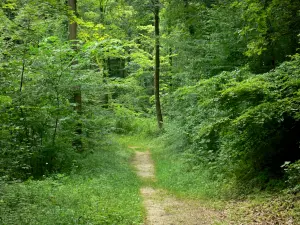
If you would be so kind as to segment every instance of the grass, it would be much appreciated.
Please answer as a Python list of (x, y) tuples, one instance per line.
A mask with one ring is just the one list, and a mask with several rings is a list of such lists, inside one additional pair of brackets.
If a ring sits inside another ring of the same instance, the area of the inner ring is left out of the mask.
[(29, 180), (23, 183), (5, 184), (1, 184), (0, 189), (0, 224), (10, 225), (11, 224), (41, 224), (45, 225), (66, 224), (139, 224), (143, 222), (144, 213), (139, 193), (140, 183), (135, 173), (129, 164), (132, 153), (126, 150), (119, 144), (113, 143), (105, 149), (99, 149), (84, 159), (77, 162), (77, 167), (70, 175), (58, 174), (43, 180)]
[[(286, 193), (284, 190), (280, 192), (275, 193), (263, 191), (258, 192), (248, 195), (238, 196), (231, 184), (226, 185), (212, 179), (209, 172), (204, 168), (197, 168), (197, 170), (188, 170), (184, 154), (173, 149), (172, 146), (166, 146), (163, 138), (159, 138), (147, 144), (152, 146), (152, 156), (155, 162), (156, 168), (157, 185), (181, 198), (197, 199), (205, 206), (223, 211), (226, 216), (221, 224), (300, 224), (300, 193), (296, 195)], [(230, 194), (231, 189), (235, 193)]]
[(115, 137), (118, 142), (125, 148), (132, 147), (131, 151), (143, 151), (150, 150), (152, 154), (152, 157), (155, 163), (155, 169), (157, 181), (150, 186), (165, 188), (180, 197), (181, 196), (193, 198), (216, 198), (220, 195), (220, 191), (218, 187), (218, 183), (211, 180), (208, 173), (204, 173), (200, 170), (190, 171), (188, 172), (184, 157), (180, 153), (176, 153), (164, 145), (164, 140), (161, 138), (150, 138), (146, 136), (138, 134), (129, 136), (127, 135), (120, 135)]
[(149, 182), (148, 186), (152, 186), (157, 188), (161, 188), (170, 192), (183, 199), (197, 199), (205, 207), (222, 211), (224, 214), (224, 220), (220, 224), (296, 224), (300, 224), (300, 194), (296, 195), (286, 193), (283, 191), (275, 193), (263, 191), (258, 192), (248, 195), (238, 196), (236, 191), (233, 190), (234, 194), (230, 195), (230, 191), (233, 186), (229, 184), (227, 186), (222, 183), (213, 180), (205, 168), (197, 168), (197, 170), (189, 170), (186, 161), (186, 157), (183, 152), (176, 151), (172, 146), (166, 146), (164, 139), (161, 137), (152, 139), (144, 137), (140, 135), (134, 136), (119, 136), (117, 140), (125, 146), (137, 146), (139, 151), (150, 149), (155, 165), (157, 183)]
[(151, 146), (151, 139), (147, 137), (139, 135), (130, 135), (132, 136), (124, 135), (119, 135), (114, 137), (114, 139), (124, 148), (130, 149), (128, 150), (132, 152), (137, 151), (144, 151), (151, 150), (153, 146), (152, 144)]
[(200, 198), (204, 199), (213, 198), (218, 198), (220, 195), (219, 183), (212, 180), (209, 173), (204, 170), (199, 169), (191, 171), (188, 168), (186, 161), (186, 157), (183, 156), (183, 153), (176, 152), (164, 145), (164, 142), (162, 138), (158, 138), (151, 144), (157, 146), (152, 149), (152, 156), (156, 166), (156, 174), (158, 182), (158, 185), (172, 192), (178, 196), (183, 196), (193, 198)]
[[(300, 224), (300, 196), (288, 194), (281, 192), (277, 194), (256, 193), (250, 196), (246, 196), (242, 199), (224, 198), (224, 187), (220, 187), (219, 183), (210, 178), (210, 174), (205, 172), (205, 168), (189, 171), (183, 153), (175, 150), (173, 146), (166, 146), (163, 138), (149, 137), (139, 134), (133, 136), (123, 135), (117, 135), (110, 137), (114, 141), (105, 147), (94, 151), (94, 153), (74, 163), (76, 165), (70, 174), (57, 174), (42, 180), (31, 180), (21, 183), (5, 184), (0, 182), (0, 224), (10, 225), (15, 224), (41, 224), (45, 225), (68, 224), (129, 224), (142, 224), (145, 214), (139, 192), (142, 183), (148, 181), (140, 181), (129, 163), (135, 151), (143, 151), (149, 149), (152, 153), (152, 157), (155, 163), (156, 175), (156, 182), (149, 181), (149, 186), (161, 188), (170, 192), (181, 198), (197, 199), (206, 207), (220, 210), (224, 212), (225, 217), (221, 224)], [(128, 148), (130, 146), (139, 148)]]

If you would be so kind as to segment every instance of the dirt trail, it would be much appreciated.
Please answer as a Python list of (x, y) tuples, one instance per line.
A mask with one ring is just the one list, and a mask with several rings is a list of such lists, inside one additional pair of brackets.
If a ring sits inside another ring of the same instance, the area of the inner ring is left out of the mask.
[[(144, 186), (146, 187), (142, 187), (140, 191), (144, 201), (144, 206), (146, 210), (147, 214), (145, 225), (201, 225), (218, 224), (222, 224), (222, 216), (221, 212), (219, 212), (207, 209), (198, 202), (197, 201), (185, 200), (178, 199), (170, 194), (163, 190), (153, 188), (149, 186)], [(149, 150), (145, 152), (141, 152), (137, 151), (134, 159), (133, 163), (137, 170), (137, 172), (141, 179), (149, 181), (155, 182), (155, 173), (154, 166)]]

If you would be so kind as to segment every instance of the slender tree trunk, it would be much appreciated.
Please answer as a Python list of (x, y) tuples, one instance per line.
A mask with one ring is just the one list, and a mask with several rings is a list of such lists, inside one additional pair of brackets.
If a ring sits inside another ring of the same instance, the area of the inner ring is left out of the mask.
[[(20, 81), (20, 85), (19, 89), (20, 95), (20, 109), (21, 117), (22, 119), (25, 132), (25, 138), (27, 143), (29, 140), (29, 131), (27, 121), (27, 119), (22, 107), (23, 107), (24, 102), (23, 101), (23, 93), (24, 77), (26, 61), (25, 59), (26, 55), (26, 50), (24, 50), (22, 62), (21, 76)], [(22, 142), (24, 138), (22, 134), (21, 136), (21, 140)]]
[(20, 83), (20, 87), (19, 90), (21, 94), (22, 92), (24, 79), (25, 65), (25, 53), (23, 54), (22, 67), (21, 74)]
[(155, 0), (154, 3), (154, 15), (155, 35), (155, 65), (154, 84), (155, 97), (156, 107), (156, 111), (158, 124), (159, 128), (162, 128), (163, 124), (163, 119), (161, 110), (160, 97), (159, 93), (160, 89), (159, 87), (160, 67), (160, 38), (159, 19), (160, 4), (159, 0)]
[[(82, 104), (81, 91), (81, 87), (82, 86), (78, 85), (73, 87), (73, 100), (76, 104), (75, 111), (80, 115), (82, 112)], [(74, 21), (69, 23), (69, 39), (72, 43), (73, 48), (76, 50), (77, 48), (77, 40), (76, 42), (77, 36), (77, 23)], [(80, 135), (81, 137), (82, 131), (82, 125), (79, 121), (76, 126), (76, 128), (75, 132), (77, 136), (73, 143), (74, 146), (77, 150), (82, 151), (82, 141)], [(77, 0), (68, 0), (68, 5), (75, 15), (77, 15)]]

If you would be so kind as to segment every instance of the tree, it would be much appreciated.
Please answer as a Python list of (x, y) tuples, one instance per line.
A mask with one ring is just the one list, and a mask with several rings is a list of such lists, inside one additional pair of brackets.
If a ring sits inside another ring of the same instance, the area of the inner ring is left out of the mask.
[(159, 128), (162, 128), (163, 124), (163, 120), (162, 116), (160, 100), (160, 93), (159, 95), (160, 90), (159, 86), (160, 70), (160, 36), (159, 21), (160, 17), (159, 16), (160, 8), (160, 4), (159, 0), (155, 0), (153, 1), (154, 5), (154, 16), (155, 36), (155, 64), (154, 83), (155, 98), (156, 110), (157, 120)]
[(236, 8), (241, 12), (241, 19), (242, 23), (238, 32), (242, 40), (247, 42), (247, 47), (245, 54), (248, 58), (249, 64), (252, 71), (256, 73), (266, 72), (280, 65), (284, 61), (288, 59), (290, 55), (295, 54), (300, 46), (298, 40), (298, 34), (300, 33), (300, 29), (299, 25), (300, 21), (299, 11), (300, 7), (300, 0), (268, 0), (264, 1), (254, 0), (243, 0), (241, 1), (236, 1), (232, 4), (234, 8)]
[[(76, 112), (80, 115), (82, 112), (82, 102), (81, 91), (81, 87), (80, 85), (76, 85), (75, 87), (74, 85), (73, 100), (76, 105), (75, 108)], [(69, 22), (69, 39), (72, 43), (73, 48), (76, 50), (77, 46), (77, 41), (76, 43), (77, 35), (77, 23), (75, 20)], [(82, 144), (81, 137), (80, 137), (82, 133), (82, 126), (81, 122), (78, 122), (76, 128), (75, 132), (78, 137), (76, 137), (73, 143), (75, 147), (77, 150), (82, 151)], [(76, 18), (77, 14), (77, 9), (76, 4), (77, 6), (77, 0), (68, 0), (68, 5), (75, 16)], [(75, 62), (74, 61), (73, 65), (77, 63)]]

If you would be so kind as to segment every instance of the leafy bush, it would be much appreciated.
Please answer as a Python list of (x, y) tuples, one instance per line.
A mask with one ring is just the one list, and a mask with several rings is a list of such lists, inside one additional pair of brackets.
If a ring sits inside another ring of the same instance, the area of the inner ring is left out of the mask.
[[(1, 78), (1, 92), (3, 86), (5, 95), (0, 95), (0, 132), (1, 136), (0, 143), (0, 176), (8, 180), (19, 179), (26, 179), (30, 177), (39, 178), (52, 172), (62, 172), (72, 165), (72, 161), (77, 157), (74, 141), (80, 135), (75, 131), (80, 123), (82, 131), (80, 138), (85, 149), (96, 147), (90, 141), (96, 136), (99, 140), (99, 133), (104, 134), (107, 129), (105, 110), (99, 106), (95, 104), (99, 90), (85, 87), (99, 85), (98, 81), (87, 78), (87, 75), (99, 76), (99, 72), (85, 70), (87, 65), (93, 64), (83, 58), (91, 54), (88, 44), (82, 48), (80, 52), (75, 52), (69, 42), (61, 40), (58, 36), (42, 37), (37, 43), (24, 44), (23, 49), (26, 54), (18, 54), (7, 46), (6, 51), (10, 52), (0, 64), (0, 70), (6, 75)], [(74, 91), (74, 87), (84, 81), (82, 91), (84, 108), (80, 115), (74, 110), (75, 104), (70, 100)], [(24, 64), (24, 81), (20, 83), (18, 76), (22, 71), (10, 69), (14, 68), (22, 68), (22, 60)], [(73, 60), (78, 60), (78, 64), (73, 69)], [(79, 74), (79, 69), (84, 75)]]
[[(274, 189), (274, 179), (282, 179), (284, 173), (280, 166), (286, 161), (294, 161), (300, 158), (299, 145), (300, 139), (298, 135), (300, 131), (300, 100), (299, 96), (300, 80), (299, 72), (300, 56), (296, 54), (290, 62), (285, 62), (275, 70), (268, 73), (258, 75), (252, 74), (245, 68), (231, 72), (224, 72), (212, 78), (198, 82), (195, 86), (187, 86), (180, 88), (171, 96), (165, 99), (169, 117), (179, 129), (167, 129), (167, 137), (176, 144), (172, 145), (188, 155), (184, 156), (191, 168), (206, 168), (215, 179), (226, 181), (230, 178), (231, 183), (250, 190), (254, 187), (265, 188), (270, 184)], [(277, 183), (282, 186), (282, 181)]]
[(289, 190), (295, 193), (300, 191), (300, 160), (298, 160), (293, 163), (288, 162), (290, 161), (285, 162), (282, 166), (284, 169), (286, 173), (287, 180), (286, 181), (288, 184), (290, 188)]

